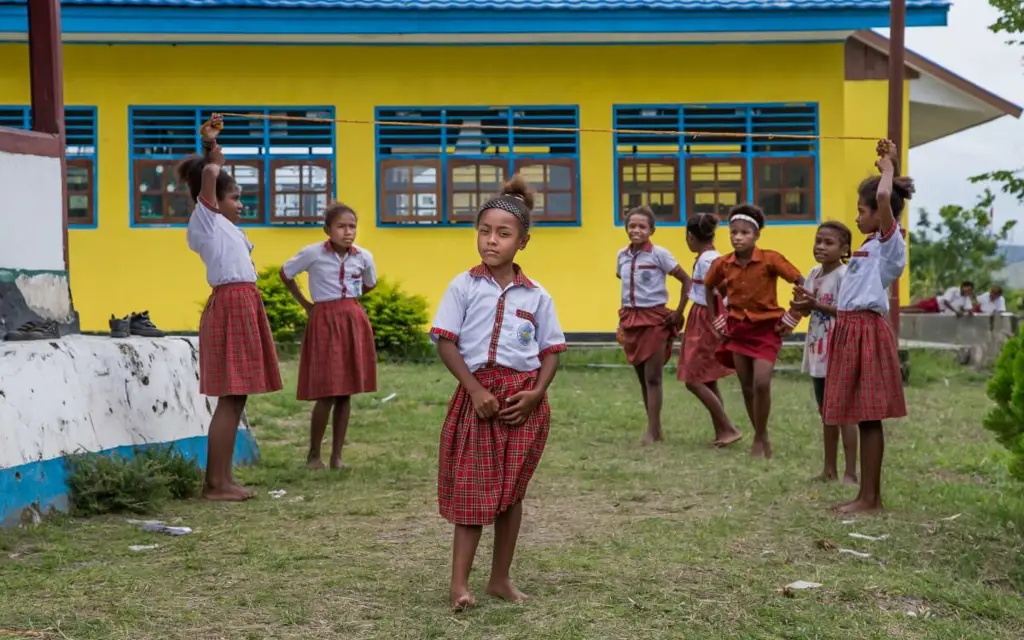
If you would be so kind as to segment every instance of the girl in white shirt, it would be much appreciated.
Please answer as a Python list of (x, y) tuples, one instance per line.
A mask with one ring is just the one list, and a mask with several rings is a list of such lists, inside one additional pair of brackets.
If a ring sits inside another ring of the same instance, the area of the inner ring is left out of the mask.
[(438, 479), (439, 514), (455, 525), (449, 604), (452, 610), (462, 610), (476, 603), (467, 583), (483, 526), (495, 524), (492, 570), (486, 591), (489, 595), (520, 603), (527, 598), (512, 582), (509, 575), (522, 517), (522, 503), (545, 446), (549, 432), (551, 413), (546, 394), (566, 345), (551, 296), (539, 284), (529, 279), (513, 260), (528, 245), (534, 194), (519, 175), (505, 185), (500, 195), (483, 204), (476, 219), (477, 247), (482, 263), (454, 277), (442, 297), (430, 332), (443, 362), (459, 383), (448, 409), (441, 434)]
[(250, 255), (253, 248), (242, 229), (234, 225), (242, 209), (240, 188), (229, 174), (221, 170), (225, 159), (215, 139), (223, 127), (222, 117), (216, 114), (200, 129), (205, 157), (185, 160), (178, 167), (179, 182), (187, 183), (196, 206), (188, 222), (187, 241), (189, 248), (199, 254), (206, 268), (208, 282), (213, 290), (202, 314), (199, 333), (200, 393), (218, 398), (208, 434), (208, 457), (204, 494), (208, 499), (234, 501), (251, 498), (253, 493), (233, 482), (232, 461), (237, 431), (248, 395), (274, 392), (282, 388), (275, 345), (260, 293), (256, 286), (257, 274)]
[[(853, 254), (839, 292), (837, 307), (838, 316), (829, 344), (829, 357), (826, 378), (823, 419), (826, 424), (859, 424), (861, 466), (860, 489), (856, 500), (835, 506), (840, 513), (876, 511), (882, 508), (880, 481), (884, 450), (883, 420), (902, 417), (907, 415), (896, 337), (888, 319), (889, 303), (888, 289), (905, 270), (907, 259), (906, 246), (897, 221), (914, 190), (911, 178), (897, 178), (898, 152), (890, 140), (879, 141), (877, 164), (882, 176), (866, 179), (858, 188), (859, 197), (857, 223), (858, 229), (869, 236)], [(806, 290), (797, 288), (795, 296), (805, 298), (809, 295)]]
[[(368, 317), (357, 299), (377, 286), (376, 265), (370, 252), (354, 244), (357, 228), (356, 212), (344, 204), (332, 203), (324, 211), (324, 231), (330, 239), (307, 246), (283, 265), (280, 275), (287, 289), (308, 312), (309, 318), (303, 338), (297, 389), (298, 400), (316, 400), (311, 416), (310, 439), (307, 467), (322, 470), (321, 447), (328, 419), (333, 411), (331, 469), (342, 469), (342, 451), (350, 415), (350, 397), (355, 394), (376, 391), (376, 357), (373, 333)], [(308, 271), (308, 284), (312, 301), (307, 300), (295, 281), (296, 275)]]
[[(717, 385), (718, 380), (734, 373), (733, 369), (724, 366), (716, 357), (716, 352), (721, 344), (722, 338), (712, 325), (712, 318), (708, 310), (708, 296), (721, 298), (717, 291), (708, 291), (704, 284), (704, 278), (714, 260), (720, 256), (713, 244), (718, 220), (713, 214), (702, 213), (690, 218), (687, 224), (686, 240), (689, 250), (696, 255), (688, 297), (692, 303), (686, 322), (677, 371), (677, 378), (686, 384), (686, 388), (698, 398), (709, 412), (713, 423), (715, 434), (714, 446), (721, 447), (730, 445), (742, 439), (742, 434), (729, 419), (724, 408), (724, 402)], [(719, 301), (718, 309), (724, 305)]]
[[(848, 227), (840, 222), (830, 221), (820, 224), (815, 237), (814, 256), (818, 264), (808, 274), (799, 297), (794, 299), (793, 310), (810, 317), (803, 358), (802, 371), (811, 375), (819, 413), (823, 410), (829, 353), (828, 345), (835, 322), (838, 293), (847, 270), (846, 263), (851, 253), (852, 235)], [(824, 482), (837, 480), (838, 445), (841, 433), (845, 458), (844, 483), (856, 484), (857, 427), (853, 424), (838, 425), (823, 423), (824, 469), (818, 479)]]
[[(691, 280), (670, 251), (654, 244), (649, 240), (655, 231), (655, 217), (650, 207), (642, 206), (630, 210), (625, 217), (625, 229), (631, 243), (617, 253), (616, 275), (621, 285), (621, 306), (619, 312), (619, 337), (629, 363), (633, 366), (640, 383), (647, 420), (647, 430), (641, 441), (645, 444), (663, 441), (661, 418), (663, 395), (662, 381), (664, 366), (672, 352), (672, 343), (682, 323), (682, 311), (685, 305)], [(666, 282), (669, 275), (683, 284), (678, 309), (670, 311), (667, 306), (669, 295)]]

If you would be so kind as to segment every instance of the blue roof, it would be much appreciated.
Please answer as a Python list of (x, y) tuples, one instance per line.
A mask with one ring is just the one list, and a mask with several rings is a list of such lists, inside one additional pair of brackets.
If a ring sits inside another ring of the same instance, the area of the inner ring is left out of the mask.
[[(459, 10), (514, 11), (628, 10), (677, 11), (794, 11), (807, 10), (826, 11), (831, 10), (888, 9), (890, 0), (62, 0), (62, 5), (144, 7), (186, 7), (191, 8), (214, 7), (238, 7), (300, 9), (304, 8), (390, 11)], [(938, 8), (950, 6), (949, 0), (907, 0), (908, 9)], [(0, 4), (24, 4), (26, 0), (0, 0)]]

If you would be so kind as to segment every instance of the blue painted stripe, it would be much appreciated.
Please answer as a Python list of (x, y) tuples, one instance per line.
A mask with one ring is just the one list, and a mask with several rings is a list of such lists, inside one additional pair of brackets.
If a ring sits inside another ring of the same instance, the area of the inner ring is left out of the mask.
[[(66, 511), (68, 507), (66, 459), (62, 457), (43, 461), (38, 461), (0, 470), (0, 526), (17, 524), (23, 510), (36, 504), (44, 514), (51, 510)], [(205, 470), (207, 459), (207, 436), (196, 436), (170, 443), (118, 447), (100, 452), (107, 455), (118, 455), (131, 459), (139, 450), (155, 447), (166, 447), (170, 445), (189, 459), (194, 460)], [(233, 458), (234, 465), (247, 465), (257, 463), (260, 457), (258, 445), (252, 431), (246, 428), (239, 428)]]
[[(521, 34), (624, 33), (719, 33), (754, 32), (845, 31), (888, 27), (888, 7), (833, 10), (828, 9), (760, 11), (753, 10), (673, 11), (634, 10), (622, 11), (524, 11), (512, 13), (497, 10), (429, 12), (402, 12), (377, 10), (232, 8), (114, 7), (70, 5), (62, 9), (62, 29), (65, 34), (161, 34), (220, 35), (224, 24), (232, 24), (232, 35), (383, 35), (516, 33)], [(908, 9), (907, 27), (946, 26), (948, 6), (926, 6)], [(0, 32), (27, 32), (27, 12), (23, 5), (0, 4)]]
[[(497, 10), (511, 12), (526, 10), (633, 10), (640, 9), (673, 11), (726, 10), (746, 9), (764, 11), (817, 8), (823, 9), (875, 8), (888, 6), (890, 0), (63, 0), (64, 5), (103, 6), (228, 7), (319, 8), (404, 11)], [(908, 7), (924, 7), (949, 6), (949, 0), (908, 0)], [(25, 4), (26, 0), (0, 0), (0, 4)]]

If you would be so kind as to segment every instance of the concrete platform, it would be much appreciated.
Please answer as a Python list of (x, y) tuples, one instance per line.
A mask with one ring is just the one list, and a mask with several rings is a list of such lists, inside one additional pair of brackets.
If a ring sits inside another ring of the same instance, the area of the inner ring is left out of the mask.
[[(67, 509), (65, 455), (83, 452), (115, 453), (131, 457), (139, 448), (170, 444), (205, 468), (208, 424), (217, 400), (198, 394), (198, 339), (170, 337), (161, 339), (132, 338), (123, 340), (100, 337), (73, 335), (58, 340), (0, 344), (0, 525), (17, 523), (26, 509), (34, 508), (40, 512)], [(234, 456), (236, 464), (249, 464), (259, 459), (258, 445), (243, 416)]]

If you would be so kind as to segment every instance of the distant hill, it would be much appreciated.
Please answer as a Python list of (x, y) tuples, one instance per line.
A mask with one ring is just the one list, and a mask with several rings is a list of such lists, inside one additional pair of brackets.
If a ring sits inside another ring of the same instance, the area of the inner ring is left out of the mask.
[(1021, 262), (1024, 262), (1024, 245), (1007, 245), (1000, 248), (1000, 253), (1004, 256), (1007, 266)]

